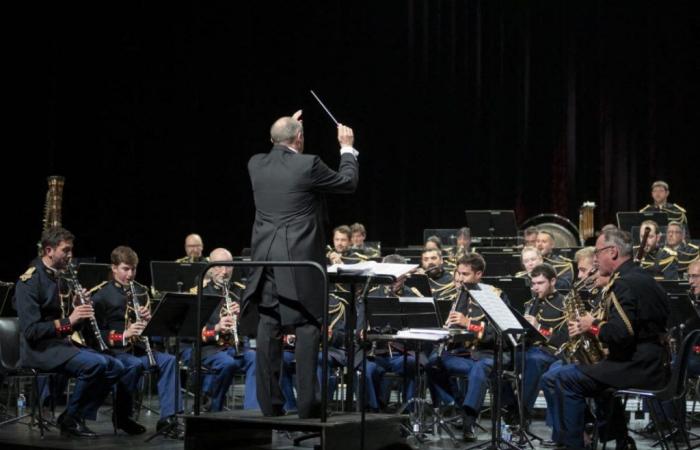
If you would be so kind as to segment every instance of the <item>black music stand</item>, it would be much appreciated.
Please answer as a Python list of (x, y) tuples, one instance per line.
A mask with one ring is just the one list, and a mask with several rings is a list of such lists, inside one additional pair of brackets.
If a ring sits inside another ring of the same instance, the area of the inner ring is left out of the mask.
[(16, 317), (18, 313), (14, 310), (14, 306), (12, 303), (12, 298), (11, 294), (14, 288), (14, 283), (8, 282), (4, 282), (0, 281), (0, 317)]
[(101, 283), (110, 279), (111, 273), (111, 264), (93, 263), (88, 263), (82, 262), (78, 267), (78, 280), (82, 286), (89, 290)]
[(205, 262), (184, 263), (169, 261), (151, 261), (150, 265), (151, 269), (151, 278), (154, 289), (159, 292), (187, 292), (197, 284), (197, 279), (200, 274), (207, 265)]
[(512, 239), (518, 236), (518, 229), (514, 211), (512, 210), (466, 210), (465, 213), (467, 224), (471, 231), (471, 235), (489, 239), (490, 246), (494, 246), (494, 241), (503, 241), (505, 238)]
[(616, 213), (617, 222), (618, 228), (624, 231), (631, 232), (634, 226), (640, 226), (643, 221), (648, 220), (653, 220), (660, 226), (666, 226), (668, 223), (668, 217), (667, 213), (658, 211), (634, 212), (627, 212), (621, 211)]
[[(428, 297), (432, 297), (432, 292), (428, 278), (428, 276), (423, 274), (414, 274), (407, 278), (404, 284), (404, 289), (409, 288), (417, 296)], [(417, 295), (418, 292), (421, 295)]]
[[(220, 296), (202, 295), (202, 306), (200, 323), (197, 325), (197, 295), (187, 293), (166, 293), (153, 312), (151, 319), (143, 330), (142, 335), (147, 336), (177, 337), (175, 346), (176, 368), (179, 368), (179, 338), (186, 338), (197, 339), (200, 335), (202, 329), (221, 300)], [(173, 422), (147, 438), (145, 442), (148, 442), (159, 435), (164, 435), (177, 426), (177, 422)], [(179, 370), (175, 386), (175, 404), (178, 409), (180, 404)]]
[(500, 429), (501, 415), (501, 403), (502, 381), (504, 375), (503, 364), (504, 341), (506, 336), (513, 345), (517, 345), (517, 337), (526, 333), (526, 329), (521, 325), (519, 320), (514, 316), (510, 307), (494, 294), (486, 291), (478, 291), (470, 290), (469, 293), (471, 298), (482, 310), (488, 319), (489, 323), (495, 330), (496, 341), (494, 358), (496, 387), (493, 394), (494, 402), (492, 406), (492, 432), (491, 441), (469, 447), (469, 449), (483, 448), (494, 449), (508, 448), (516, 450), (521, 448), (502, 438)]
[(480, 252), (486, 263), (486, 267), (488, 267), (489, 273), (498, 276), (510, 276), (515, 274), (522, 270), (521, 254), (519, 253), (495, 252), (489, 251)]

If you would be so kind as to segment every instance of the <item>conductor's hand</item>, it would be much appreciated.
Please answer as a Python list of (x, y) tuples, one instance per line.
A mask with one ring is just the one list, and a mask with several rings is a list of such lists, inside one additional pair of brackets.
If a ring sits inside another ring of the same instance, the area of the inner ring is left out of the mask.
[(297, 110), (292, 116), (293, 119), (296, 120), (301, 121), (301, 119), (300, 119), (302, 115), (302, 110), (300, 109), (301, 110)]
[(347, 146), (352, 147), (354, 143), (354, 139), (353, 130), (349, 127), (345, 126), (341, 124), (338, 124), (338, 140), (341, 147)]
[(130, 338), (134, 336), (140, 336), (144, 329), (146, 325), (145, 323), (141, 322), (135, 322), (130, 325), (128, 329), (126, 329), (123, 336), (126, 339)]
[(73, 310), (69, 316), (69, 321), (72, 326), (78, 322), (84, 319), (92, 319), (94, 316), (94, 310), (91, 304), (84, 305), (77, 305)]
[(220, 320), (215, 327), (216, 332), (227, 332), (231, 330), (233, 328), (234, 324), (234, 320), (232, 316), (223, 316)]

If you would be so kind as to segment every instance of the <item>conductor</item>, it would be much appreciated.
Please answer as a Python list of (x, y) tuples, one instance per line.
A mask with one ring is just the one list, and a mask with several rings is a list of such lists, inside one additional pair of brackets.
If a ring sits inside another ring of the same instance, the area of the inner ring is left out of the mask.
[[(252, 261), (314, 261), (324, 266), (324, 233), (322, 207), (323, 193), (353, 193), (358, 182), (358, 152), (353, 148), (354, 138), (352, 129), (339, 123), (337, 129), (337, 136), (340, 147), (340, 164), (337, 172), (329, 168), (318, 156), (304, 154), (304, 137), (300, 110), (293, 115), (280, 118), (271, 126), (270, 135), (273, 146), (269, 153), (253, 155), (248, 164), (256, 209), (251, 241)], [(280, 387), (283, 334), (296, 334), (296, 356), (298, 411), (300, 418), (320, 417), (320, 391), (316, 374), (317, 355), (319, 348), (324, 295), (321, 276), (311, 268), (276, 267), (272, 268), (257, 268), (250, 276), (243, 298), (241, 317), (241, 332), (247, 335), (257, 335), (256, 368), (257, 398), (264, 416), (276, 416), (284, 414), (284, 399)]]

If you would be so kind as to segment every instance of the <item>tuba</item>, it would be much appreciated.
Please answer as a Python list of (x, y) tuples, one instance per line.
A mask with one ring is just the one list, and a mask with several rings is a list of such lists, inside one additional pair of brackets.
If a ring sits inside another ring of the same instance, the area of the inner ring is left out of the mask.
[[(602, 345), (596, 336), (585, 333), (574, 336), (570, 336), (568, 340), (556, 351), (556, 355), (561, 357), (567, 363), (594, 364), (599, 362), (605, 358), (605, 352)], [(566, 322), (578, 320), (586, 311), (584, 301), (579, 292), (584, 288), (590, 286), (595, 279), (597, 269), (594, 269), (589, 275), (576, 283), (566, 296), (564, 302)]]

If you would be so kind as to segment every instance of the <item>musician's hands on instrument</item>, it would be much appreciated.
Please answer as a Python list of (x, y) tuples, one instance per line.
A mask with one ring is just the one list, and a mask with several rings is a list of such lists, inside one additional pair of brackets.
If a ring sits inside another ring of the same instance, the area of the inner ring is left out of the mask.
[(340, 254), (336, 252), (333, 251), (328, 254), (329, 261), (333, 264), (343, 264), (342, 258)]
[(78, 322), (85, 319), (90, 319), (94, 318), (94, 310), (91, 304), (87, 304), (83, 305), (76, 305), (73, 310), (69, 316), (69, 320), (72, 326)]
[(523, 316), (533, 327), (537, 328), (539, 325), (537, 318), (531, 315), (527, 315), (527, 314)]
[(138, 310), (140, 318), (145, 322), (146, 322), (150, 321), (151, 317), (151, 313), (149, 308), (145, 306), (140, 306)]
[(453, 312), (449, 314), (445, 325), (449, 326), (456, 325), (464, 328), (468, 328), (470, 321), (465, 315), (459, 312)]
[(124, 334), (124, 338), (127, 339), (136, 336), (140, 336), (142, 333), (146, 325), (144, 322), (135, 322), (130, 325), (128, 329), (125, 330)]
[(240, 305), (239, 303), (234, 301), (235, 302), (231, 302), (231, 312), (234, 314), (239, 315), (240, 313)]
[(580, 316), (578, 320), (568, 322), (568, 328), (569, 336), (574, 336), (582, 334), (588, 332), (591, 328), (593, 324), (594, 318), (590, 313), (587, 313), (581, 316)]
[(215, 330), (217, 332), (230, 332), (234, 325), (234, 320), (232, 316), (223, 316), (217, 324), (216, 323)]
[(354, 139), (353, 130), (349, 127), (345, 126), (341, 124), (338, 124), (338, 141), (342, 147), (348, 146), (352, 147), (354, 143)]

